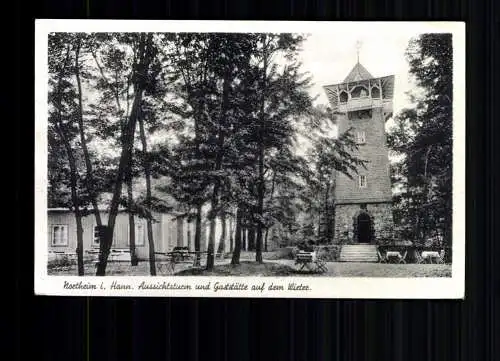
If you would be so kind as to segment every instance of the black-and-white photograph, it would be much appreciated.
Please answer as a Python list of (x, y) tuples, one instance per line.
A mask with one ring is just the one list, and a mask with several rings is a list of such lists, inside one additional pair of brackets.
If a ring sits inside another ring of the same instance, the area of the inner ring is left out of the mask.
[(456, 122), (465, 123), (463, 111), (457, 121), (456, 94), (456, 33), (442, 25), (426, 32), (424, 26), (384, 23), (333, 23), (331, 32), (298, 27), (293, 31), (260, 26), (251, 31), (231, 27), (213, 30), (143, 30), (46, 30), (45, 68), (45, 114), (36, 113), (44, 132), (45, 183), (37, 183), (43, 202), (45, 228), (35, 236), (36, 257), (44, 259), (44, 277), (112, 276), (122, 280), (129, 276), (164, 277), (176, 281), (192, 275), (209, 279), (271, 277), (296, 279), (369, 278), (451, 278), (459, 241), (459, 260), (462, 264), (464, 235), (454, 228), (457, 207), (463, 207), (465, 173), (456, 173), (465, 159), (457, 158), (456, 142), (464, 142), (463, 134), (456, 134)]

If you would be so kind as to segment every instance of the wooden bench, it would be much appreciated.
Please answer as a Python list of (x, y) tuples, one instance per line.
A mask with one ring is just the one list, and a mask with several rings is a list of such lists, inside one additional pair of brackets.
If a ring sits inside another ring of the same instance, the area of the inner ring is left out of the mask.
[(173, 274), (175, 269), (175, 262), (172, 257), (171, 252), (155, 252), (155, 263), (158, 275), (159, 274)]
[(380, 263), (386, 263), (388, 262), (387, 257), (380, 252), (381, 251), (377, 249), (378, 261)]
[(406, 264), (407, 250), (406, 250), (402, 253), (399, 251), (388, 251), (385, 253), (385, 257), (386, 263), (401, 263)]
[(443, 249), (440, 253), (436, 251), (423, 251), (421, 254), (421, 258), (424, 260), (423, 263), (444, 263), (444, 251)]
[(176, 262), (178, 262), (186, 260), (191, 260), (192, 254), (189, 250), (189, 247), (185, 247), (175, 246), (171, 252), (172, 258), (174, 258)]
[(186, 264), (190, 264), (190, 267), (199, 267), (200, 265), (196, 263), (197, 259), (197, 255), (200, 255), (200, 259), (208, 254), (207, 252), (198, 252), (190, 251), (185, 247), (175, 247), (172, 251), (166, 252), (155, 252), (156, 260), (156, 265), (158, 273), (166, 272), (168, 274), (173, 274), (177, 265), (182, 263)]
[(304, 251), (300, 251), (296, 254), (295, 261), (295, 265), (300, 265), (299, 271), (302, 271), (305, 267), (312, 271), (321, 272), (327, 272), (326, 262), (320, 259), (318, 259), (316, 251), (310, 252)]

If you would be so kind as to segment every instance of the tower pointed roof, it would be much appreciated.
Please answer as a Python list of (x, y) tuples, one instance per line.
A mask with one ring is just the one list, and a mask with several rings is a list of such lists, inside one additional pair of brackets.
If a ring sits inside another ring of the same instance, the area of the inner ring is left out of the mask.
[(362, 63), (357, 62), (356, 64), (345, 79), (344, 82), (345, 83), (353, 82), (363, 80), (371, 79), (374, 77), (360, 64)]

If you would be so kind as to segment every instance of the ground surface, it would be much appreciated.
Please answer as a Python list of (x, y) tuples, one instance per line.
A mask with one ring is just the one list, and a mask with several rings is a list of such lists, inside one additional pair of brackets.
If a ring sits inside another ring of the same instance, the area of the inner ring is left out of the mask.
[(269, 261), (259, 265), (253, 262), (248, 262), (244, 261), (238, 266), (232, 266), (228, 264), (216, 266), (213, 271), (209, 272), (202, 269), (188, 269), (178, 273), (178, 275), (195, 275), (218, 276), (311, 276), (334, 277), (406, 277), (410, 278), (415, 277), (451, 277), (451, 265), (433, 264), (389, 264), (367, 263), (348, 263), (328, 262), (326, 265), (329, 271), (322, 273), (318, 273), (313, 270), (309, 270), (299, 271), (292, 260), (278, 260), (274, 261)]
[[(441, 264), (390, 264), (368, 263), (349, 263), (327, 262), (328, 271), (324, 273), (317, 273), (306, 271), (298, 271), (293, 260), (278, 260), (266, 261), (262, 264), (257, 264), (249, 259), (242, 259), (241, 264), (237, 266), (230, 266), (230, 259), (218, 259), (214, 271), (208, 272), (202, 268), (197, 269), (191, 267), (191, 263), (181, 263), (176, 265), (173, 271), (167, 267), (160, 266), (157, 272), (157, 276), (169, 276), (174, 274), (181, 276), (195, 275), (204, 276), (310, 276), (335, 277), (451, 277), (451, 265)], [(146, 276), (150, 275), (148, 262), (140, 262), (138, 266), (132, 268), (128, 262), (114, 262), (108, 264), (107, 275), (114, 276)], [(49, 275), (76, 275), (76, 266), (67, 267), (47, 270)], [(87, 264), (85, 270), (85, 275), (95, 275), (95, 269), (92, 264)]]

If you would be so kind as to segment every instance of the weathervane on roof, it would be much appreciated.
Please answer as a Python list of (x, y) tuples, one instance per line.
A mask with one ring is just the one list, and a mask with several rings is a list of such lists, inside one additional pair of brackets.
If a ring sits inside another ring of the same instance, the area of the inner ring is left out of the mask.
[(359, 53), (362, 46), (362, 43), (359, 39), (356, 43), (355, 48), (356, 46), (357, 56), (357, 63), (359, 63)]

